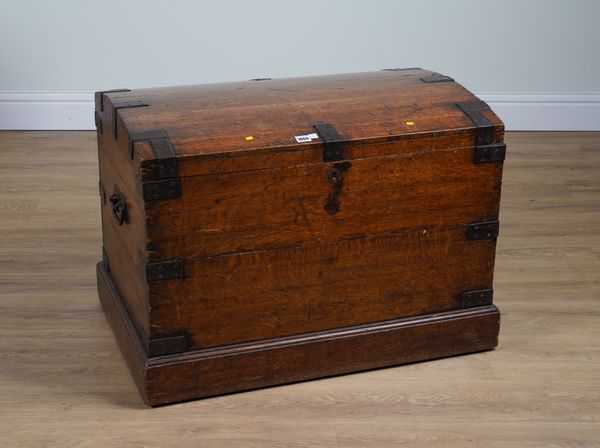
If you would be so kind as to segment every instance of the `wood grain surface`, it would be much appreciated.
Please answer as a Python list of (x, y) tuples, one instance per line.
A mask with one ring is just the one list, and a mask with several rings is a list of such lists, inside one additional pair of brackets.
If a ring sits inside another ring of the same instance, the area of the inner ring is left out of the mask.
[(460, 292), (491, 288), (493, 281), (495, 242), (491, 240), (466, 241), (464, 226), (451, 229), (407, 232), (399, 235), (387, 235), (328, 243), (324, 245), (237, 254), (185, 261), (186, 277), (181, 280), (160, 282), (150, 285), (151, 298), (150, 323), (152, 337), (166, 337), (186, 331), (187, 335), (187, 349), (198, 349), (325, 330), (461, 308)]
[(392, 320), (300, 335), (219, 347), (212, 349), (185, 352), (148, 358), (145, 350), (103, 262), (99, 262), (97, 266), (99, 298), (122, 353), (145, 403), (151, 407), (193, 399), (212, 397), (232, 392), (245, 391), (354, 372), (358, 372), (492, 349), (497, 346), (500, 320), (499, 310), (492, 305)]
[[(407, 138), (417, 133), (420, 137), (442, 135), (473, 127), (473, 123), (455, 104), (477, 100), (473, 94), (456, 82), (423, 82), (422, 78), (430, 77), (434, 72), (422, 69), (398, 70), (280, 79), (146, 89), (97, 94), (96, 105), (105, 130), (114, 134), (115, 122), (117, 138), (121, 139), (133, 133), (161, 129), (166, 129), (180, 159), (203, 160), (228, 153), (233, 157), (259, 151), (265, 148), (286, 148), (301, 151), (320, 147), (321, 142), (299, 143), (293, 137), (314, 132), (313, 125), (320, 122), (334, 123), (337, 131), (346, 141), (359, 140), (363, 142), (388, 141), (390, 137)], [(483, 112), (494, 126), (504, 126), (491, 110)], [(141, 106), (145, 107), (122, 107), (128, 105)]]
[[(336, 210), (329, 213), (326, 208), (330, 203), (333, 189), (328, 183), (328, 172), (337, 165), (319, 163), (314, 165), (283, 167), (234, 173), (187, 177), (181, 179), (182, 197), (147, 204), (148, 238), (151, 242), (150, 259), (191, 258), (337, 241), (343, 239), (463, 225), (476, 221), (498, 219), (502, 163), (473, 164), (473, 146), (411, 154), (354, 160), (341, 172), (342, 182), (335, 202)], [(117, 230), (122, 233), (133, 233), (131, 229)]]
[[(377, 72), (150, 89), (96, 92), (96, 118), (103, 210), (103, 242), (111, 280), (145, 345), (167, 344), (159, 339), (181, 341), (177, 347), (160, 351), (165, 354), (309, 333), (460, 308), (462, 292), (492, 288), (495, 242), (466, 241), (464, 228), (473, 222), (498, 220), (503, 163), (476, 163), (475, 158), (489, 144), (502, 145), (504, 125), (488, 106), (450, 78), (420, 68)], [(145, 270), (152, 263), (177, 260), (181, 278), (156, 281)], [(115, 221), (112, 200), (117, 192), (127, 206), (127, 218)], [(327, 140), (340, 140), (339, 154), (329, 160)], [(318, 141), (299, 141), (294, 135), (319, 132)], [(431, 76), (443, 82), (427, 82)]]
[(87, 132), (0, 132), (0, 445), (4, 447), (297, 447), (306, 446), (335, 447), (374, 446), (595, 447), (600, 446), (600, 282), (600, 134), (588, 133), (508, 133), (510, 151), (504, 169), (501, 237), (498, 241), (495, 283), (495, 302), (503, 312), (499, 349), (494, 351), (181, 404), (148, 410), (141, 401), (98, 303), (94, 270), (101, 246), (95, 134)]

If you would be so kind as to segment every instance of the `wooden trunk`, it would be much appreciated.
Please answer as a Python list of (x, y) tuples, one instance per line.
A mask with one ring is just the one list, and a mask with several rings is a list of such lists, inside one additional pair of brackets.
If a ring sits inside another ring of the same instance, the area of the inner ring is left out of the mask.
[(504, 154), (503, 124), (487, 105), (449, 77), (421, 69), (393, 69), (370, 73), (168, 88), (98, 92), (96, 98), (103, 236), (103, 262), (97, 268), (100, 300), (145, 402), (154, 405), (493, 348), (497, 343), (499, 312), (492, 304), (492, 285)]

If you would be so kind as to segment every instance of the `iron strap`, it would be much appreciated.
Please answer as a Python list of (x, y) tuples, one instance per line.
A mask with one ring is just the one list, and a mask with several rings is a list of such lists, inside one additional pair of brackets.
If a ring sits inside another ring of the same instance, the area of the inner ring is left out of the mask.
[(493, 301), (493, 288), (488, 288), (486, 289), (477, 290), (471, 291), (466, 291), (461, 294), (460, 297), (461, 306), (464, 308), (491, 305)]
[(469, 119), (476, 126), (476, 140), (475, 145), (478, 146), (488, 145), (492, 144), (493, 134), (493, 130), (494, 128), (491, 122), (484, 113), (484, 111), (489, 109), (489, 106), (484, 102), (480, 100), (471, 101), (460, 103), (456, 103), (456, 105)]
[(438, 73), (433, 73), (429, 75), (424, 77), (421, 77), (420, 80), (426, 83), (431, 83), (448, 82), (452, 82), (455, 80), (454, 79), (448, 76)]
[(160, 281), (176, 279), (182, 279), (184, 275), (184, 265), (183, 260), (172, 260), (160, 262), (151, 262), (146, 265), (146, 276), (148, 284), (154, 283)]
[(321, 140), (322, 140), (324, 145), (323, 158), (323, 162), (338, 161), (343, 159), (343, 149), (342, 147), (343, 139), (332, 124), (328, 123), (316, 123), (313, 127)]
[(173, 199), (181, 196), (181, 183), (178, 177), (178, 168), (175, 150), (165, 129), (158, 129), (150, 131), (134, 132), (129, 135), (128, 146), (131, 158), (133, 158), (134, 142), (145, 141), (149, 141), (153, 156), (148, 168), (143, 177), (142, 191), (145, 202), (150, 202), (168, 199)]
[(499, 234), (499, 223), (498, 219), (493, 221), (488, 221), (478, 222), (472, 223), (466, 226), (467, 232), (467, 239), (472, 241), (479, 240), (488, 240), (497, 238)]
[(129, 89), (113, 89), (111, 90), (99, 91), (95, 93), (97, 104), (98, 102), (97, 107), (99, 107), (100, 112), (104, 112), (104, 96), (109, 93), (124, 93), (132, 91)]
[(142, 101), (128, 101), (118, 104), (113, 104), (113, 120), (112, 118), (113, 126), (113, 134), (115, 139), (117, 139), (117, 131), (118, 113), (120, 109), (132, 108), (141, 107), (146, 107), (150, 105)]

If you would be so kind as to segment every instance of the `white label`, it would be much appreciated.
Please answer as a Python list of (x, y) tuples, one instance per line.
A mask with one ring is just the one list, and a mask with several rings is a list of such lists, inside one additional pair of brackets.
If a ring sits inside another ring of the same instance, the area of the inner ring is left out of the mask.
[(300, 143), (306, 142), (310, 142), (319, 138), (318, 134), (314, 133), (309, 134), (296, 136), (294, 137), (297, 142)]

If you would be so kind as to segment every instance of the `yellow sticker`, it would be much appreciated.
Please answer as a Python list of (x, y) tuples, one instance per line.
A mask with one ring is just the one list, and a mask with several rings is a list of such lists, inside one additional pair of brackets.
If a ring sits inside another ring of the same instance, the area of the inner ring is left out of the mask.
[(414, 126), (414, 122), (412, 121), (407, 121), (405, 124), (409, 126)]
[(255, 138), (253, 136), (249, 135), (250, 136), (246, 136), (243, 138), (247, 141), (251, 141)]

